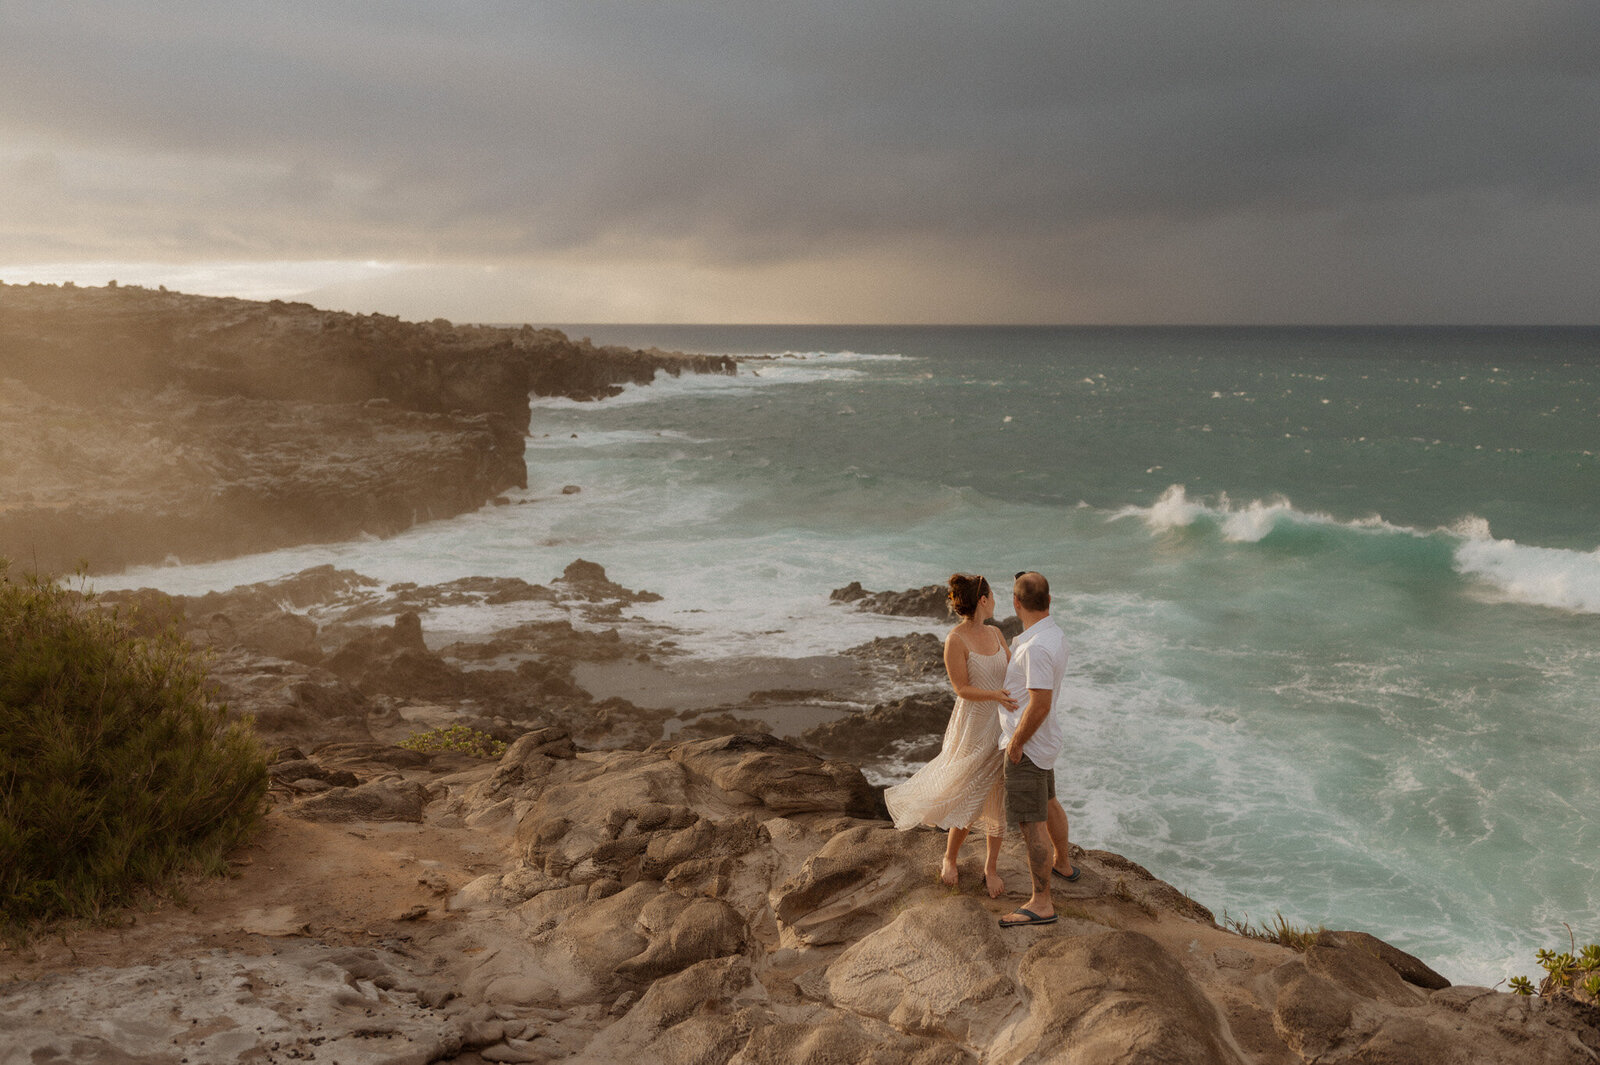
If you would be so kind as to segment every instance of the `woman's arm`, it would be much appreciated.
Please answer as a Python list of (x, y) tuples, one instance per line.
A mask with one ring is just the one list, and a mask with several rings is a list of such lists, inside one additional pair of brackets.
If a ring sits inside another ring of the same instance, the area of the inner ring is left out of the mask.
[(1014, 710), (1015, 705), (1008, 693), (998, 689), (982, 689), (971, 686), (967, 663), (968, 650), (964, 641), (953, 629), (947, 636), (944, 646), (944, 659), (946, 670), (955, 694), (960, 698), (975, 702), (999, 702)]

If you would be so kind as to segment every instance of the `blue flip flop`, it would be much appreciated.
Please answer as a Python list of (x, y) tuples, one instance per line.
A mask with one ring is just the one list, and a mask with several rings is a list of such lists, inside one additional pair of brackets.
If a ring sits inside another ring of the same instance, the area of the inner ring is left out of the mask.
[(1068, 882), (1074, 882), (1078, 880), (1081, 874), (1081, 868), (1072, 865), (1072, 871), (1070, 875), (1065, 874), (1052, 866), (1052, 874)]
[(1016, 913), (1025, 915), (1027, 919), (1019, 921), (1008, 921), (1002, 918), (998, 922), (1000, 927), (1005, 928), (1032, 925), (1043, 925), (1053, 923), (1058, 920), (1058, 915), (1054, 914), (1042, 917), (1032, 911), (1025, 908), (1019, 908)]

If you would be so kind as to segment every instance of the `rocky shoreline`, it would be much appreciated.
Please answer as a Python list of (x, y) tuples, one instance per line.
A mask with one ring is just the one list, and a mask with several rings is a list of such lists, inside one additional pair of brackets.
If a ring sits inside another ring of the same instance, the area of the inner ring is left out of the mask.
[[(1206, 907), (1109, 849), (1076, 853), (1083, 880), (1057, 886), (1058, 924), (1001, 931), (995, 921), (1025, 894), (1026, 858), (1010, 838), (1000, 861), (1010, 895), (988, 899), (972, 845), (957, 890), (936, 880), (943, 833), (893, 830), (874, 779), (889, 759), (924, 760), (936, 750), (951, 705), (934, 632), (876, 640), (833, 657), (704, 663), (681, 652), (675, 633), (634, 612), (655, 593), (617, 586), (599, 565), (578, 559), (543, 585), (506, 577), (391, 585), (327, 566), (222, 593), (180, 598), (149, 590), (103, 593), (96, 601), (152, 631), (174, 627), (208, 655), (216, 698), (251, 718), (273, 754), (271, 808), (260, 836), (232, 860), (228, 875), (147, 900), (105, 926), (59, 927), (25, 945), (0, 944), (0, 1063), (369, 1063), (611, 1061), (706, 1063), (1219, 1063), (1382, 1062), (1548, 1064), (1600, 1061), (1598, 1011), (1580, 1001), (1450, 985), (1421, 961), (1357, 931), (1321, 932), (1291, 947), (1221, 925)], [(547, 330), (464, 327), (137, 289), (0, 285), (0, 553), (22, 569), (106, 571), (176, 555), (190, 561), (398, 529), (473, 509), (537, 478), (522, 462), (530, 393), (592, 398), (665, 372), (733, 372), (731, 360), (601, 348)], [(873, 593), (855, 583), (831, 594), (838, 608), (947, 622), (939, 588)], [(446, 631), (440, 618), (493, 613), (514, 622)], [(504, 746), (490, 758), (466, 749), (482, 741)]]
[(523, 455), (532, 395), (595, 399), (653, 380), (657, 373), (734, 373), (731, 358), (594, 346), (552, 330), (403, 322), (394, 317), (327, 312), (306, 304), (203, 297), (115, 284), (103, 288), (0, 284), (0, 555), (31, 571), (104, 573), (175, 557), (193, 562), (307, 543), (392, 535), (418, 522), (466, 513), (530, 483)]
[[(118, 928), (71, 928), (0, 954), (1, 1061), (178, 1062), (893, 1062), (1571, 1062), (1600, 1060), (1600, 1030), (1593, 1008), (1560, 998), (1527, 999), (1482, 987), (1454, 987), (1419, 960), (1359, 932), (1323, 932), (1301, 951), (1229, 930), (1180, 890), (1109, 850), (1078, 852), (1084, 879), (1055, 891), (1063, 921), (1043, 928), (999, 930), (1028, 875), (1019, 842), (1007, 840), (1000, 868), (1012, 892), (994, 901), (982, 891), (981, 848), (969, 847), (958, 890), (936, 881), (943, 833), (895, 831), (862, 767), (896, 740), (935, 747), (949, 708), (934, 634), (875, 641), (841, 657), (832, 690), (727, 693), (709, 685), (700, 704), (678, 711), (596, 696), (573, 678), (580, 665), (681, 665), (671, 635), (629, 614), (652, 593), (616, 586), (597, 565), (578, 560), (544, 586), (506, 578), (389, 586), (329, 566), (227, 593), (178, 599), (150, 591), (106, 593), (100, 601), (153, 627), (174, 624), (211, 653), (218, 693), (277, 749), (268, 825), (225, 879), (191, 884), (179, 898), (151, 900)], [(431, 611), (513, 603), (550, 614), (466, 641), (429, 633)], [(883, 693), (901, 694), (780, 739), (749, 726), (773, 700), (870, 702)], [(464, 724), (507, 744), (499, 758), (400, 746), (407, 735)], [(865, 597), (841, 588), (839, 610), (855, 600), (912, 613), (925, 590)]]

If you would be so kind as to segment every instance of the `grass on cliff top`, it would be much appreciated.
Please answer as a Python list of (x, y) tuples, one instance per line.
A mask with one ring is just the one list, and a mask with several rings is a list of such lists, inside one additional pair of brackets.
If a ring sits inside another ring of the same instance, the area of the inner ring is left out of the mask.
[(1321, 926), (1314, 928), (1295, 926), (1285, 919), (1281, 913), (1276, 913), (1272, 922), (1256, 926), (1250, 922), (1247, 915), (1242, 919), (1234, 919), (1224, 911), (1221, 921), (1223, 927), (1242, 936), (1264, 942), (1273, 943), (1304, 953), (1326, 929)]
[(40, 922), (63, 918), (100, 918), (144, 889), (160, 889), (185, 872), (223, 872), (226, 854), (260, 824), (268, 781), (265, 756), (247, 723), (228, 722), (225, 707), (210, 701), (204, 669), (193, 650), (173, 632), (146, 638), (84, 596), (46, 579), (11, 576), (0, 558), (0, 932), (17, 939)]

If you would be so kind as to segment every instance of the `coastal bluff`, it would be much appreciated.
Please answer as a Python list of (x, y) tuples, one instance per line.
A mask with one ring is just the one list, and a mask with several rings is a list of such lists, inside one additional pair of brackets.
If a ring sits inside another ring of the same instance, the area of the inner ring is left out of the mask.
[[(102, 601), (159, 629), (171, 625), (213, 654), (212, 677), (233, 713), (249, 713), (273, 748), (271, 808), (260, 836), (232, 857), (228, 877), (188, 884), (179, 896), (148, 900), (108, 927), (60, 927), (24, 946), (0, 945), (0, 1063), (62, 1061), (93, 1065), (319, 1061), (355, 1065), (561, 1061), (757, 1065), (1135, 1065), (1284, 1065), (1387, 1062), (1407, 1065), (1562, 1065), (1600, 1061), (1600, 1010), (1579, 1001), (1452, 985), (1420, 960), (1360, 931), (1320, 931), (1294, 948), (1221, 925), (1207, 907), (1111, 849), (1074, 850), (1082, 879), (1055, 885), (1056, 925), (1000, 930), (996, 921), (1025, 894), (1026, 860), (1019, 839), (1007, 839), (999, 867), (1010, 891), (994, 900), (982, 890), (981, 847), (967, 847), (956, 889), (937, 881), (943, 832), (895, 830), (857, 759), (890, 732), (936, 741), (948, 706), (889, 703), (783, 739), (748, 726), (755, 699), (670, 713), (594, 696), (576, 682), (576, 664), (674, 663), (669, 631), (628, 635), (628, 610), (653, 594), (617, 586), (596, 563), (578, 559), (545, 585), (504, 578), (389, 585), (331, 566), (203, 597), (173, 597), (149, 590), (103, 594)], [(880, 693), (939, 676), (935, 635), (876, 640), (839, 657)], [(431, 611), (513, 603), (568, 612), (462, 643), (429, 636)], [(506, 743), (494, 756), (406, 744), (419, 729), (468, 725)]]
[[(405, 760), (341, 749), (340, 771), (359, 779), (276, 807), (258, 843), (236, 858), (233, 879), (194, 887), (181, 905), (139, 914), (122, 930), (42, 941), (27, 958), (0, 958), (0, 1009), (10, 1061), (149, 1062), (337, 1061), (344, 1065), (450, 1062), (663, 1062), (714, 1065), (1018, 1065), (1022, 1063), (1218, 1065), (1384, 1062), (1424, 1065), (1563, 1065), (1600, 1060), (1600, 1032), (1591, 1009), (1562, 999), (1527, 999), (1481, 987), (1441, 987), (1416, 960), (1361, 933), (1323, 932), (1303, 952), (1234, 934), (1176, 889), (1109, 850), (1076, 853), (1083, 881), (1057, 888), (1057, 925), (1001, 930), (995, 919), (1013, 904), (983, 895), (976, 855), (963, 864), (959, 890), (936, 882), (941, 833), (896, 831), (882, 816), (878, 794), (852, 765), (824, 759), (765, 734), (743, 734), (628, 750), (581, 750), (558, 728), (521, 736), (498, 761), (473, 765), (458, 757)], [(1025, 857), (1009, 842), (1000, 866), (1007, 883), (1022, 883)], [(326, 772), (314, 757), (295, 772)]]
[(394, 534), (420, 521), (461, 515), (530, 482), (523, 455), (532, 395), (594, 400), (655, 379), (656, 373), (735, 372), (732, 358), (597, 346), (550, 329), (403, 322), (396, 317), (323, 311), (304, 303), (205, 297), (132, 286), (0, 285), (0, 555), (27, 569), (63, 573), (85, 561), (91, 574), (174, 557), (195, 562), (305, 543)]

